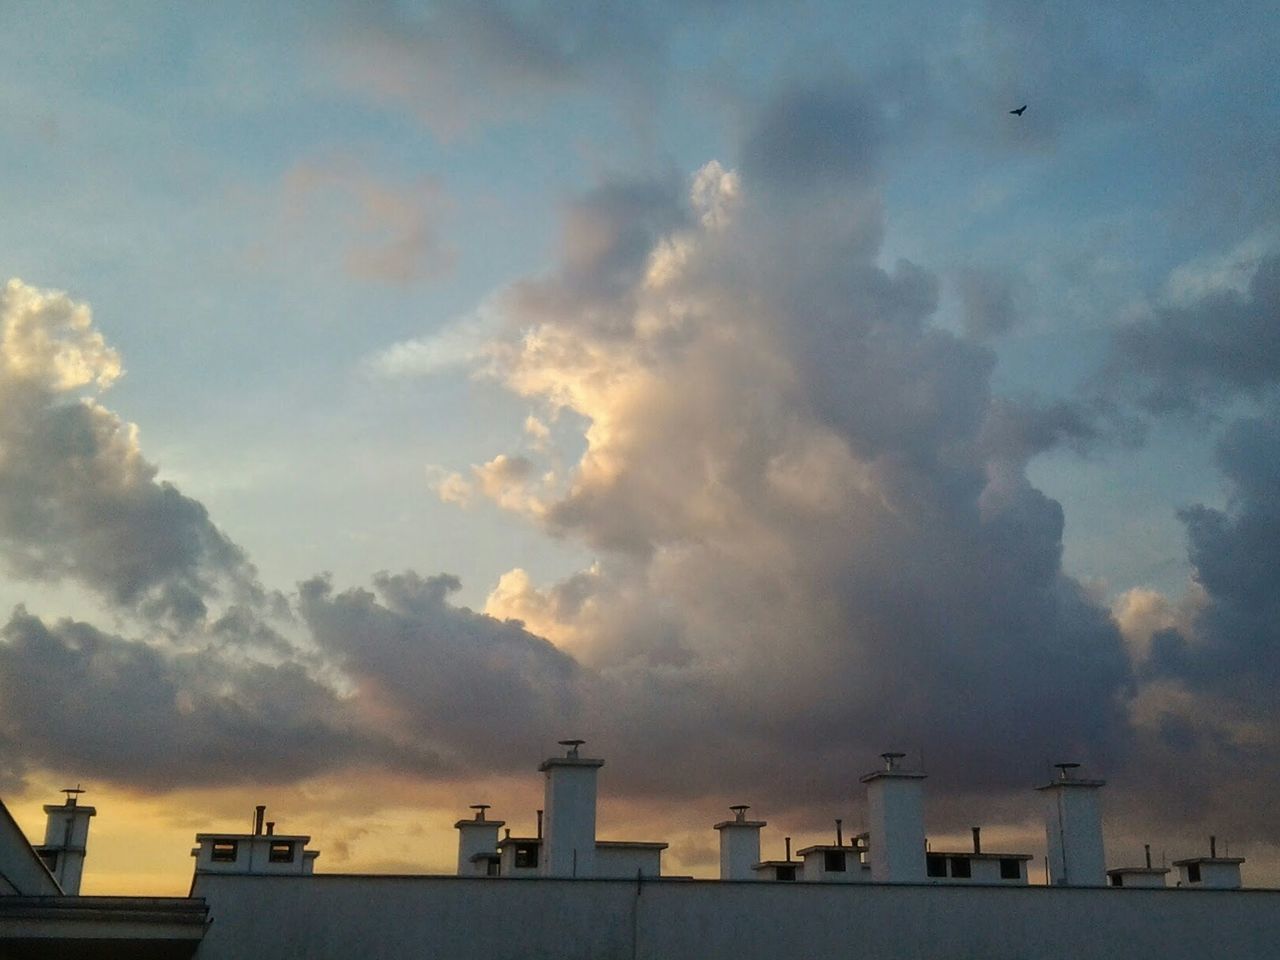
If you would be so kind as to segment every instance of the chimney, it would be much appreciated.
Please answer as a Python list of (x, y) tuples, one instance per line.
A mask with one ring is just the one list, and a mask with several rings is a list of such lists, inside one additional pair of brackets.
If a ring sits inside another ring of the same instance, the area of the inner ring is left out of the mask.
[(843, 846), (842, 827), (842, 821), (840, 818), (836, 818), (835, 822), (836, 830), (836, 846)]
[(78, 805), (78, 795), (86, 791), (78, 785), (74, 788), (65, 788), (62, 792), (67, 796), (63, 804), (42, 806), (47, 817), (45, 838), (38, 850), (64, 894), (74, 896), (79, 894), (86, 850), (89, 821), (96, 813), (95, 807)]
[(265, 805), (257, 805), (255, 808), (255, 814), (253, 824), (253, 836), (261, 835), (263, 831), (263, 822), (266, 808)]
[(971, 828), (973, 845), (973, 853), (978, 854), (982, 852), (981, 848), (980, 827), (975, 826)]
[(734, 819), (719, 822), (714, 825), (720, 836), (720, 880), (757, 880), (756, 872), (752, 868), (760, 859), (760, 832), (767, 822), (746, 819), (746, 811), (750, 809), (747, 804), (737, 804), (730, 807), (734, 815)]
[(457, 876), (488, 876), (490, 858), (497, 856), (497, 850), (499, 829), (504, 826), (504, 821), (486, 819), (485, 811), (489, 808), (489, 804), (474, 804), (469, 808), (475, 812), (473, 818), (456, 821), (455, 827), (459, 832)]
[(1104, 886), (1106, 881), (1099, 792), (1105, 780), (1080, 778), (1075, 774), (1081, 764), (1071, 762), (1057, 763), (1058, 776), (1051, 782), (1036, 789), (1045, 796), (1046, 832), (1050, 877), (1054, 885), (1081, 886)]
[(791, 861), (791, 837), (784, 837), (785, 847), (785, 860), (789, 862)]
[(1209, 837), (1210, 851), (1210, 858), (1217, 858), (1216, 845), (1216, 836), (1212, 835)]
[(270, 836), (274, 835), (275, 821), (268, 821), (266, 824), (266, 835)]
[(604, 761), (580, 757), (579, 749), (585, 740), (571, 739), (558, 742), (567, 749), (565, 756), (549, 758), (540, 764), (539, 770), (545, 774), (544, 799), (545, 817), (541, 861), (541, 874), (553, 877), (592, 877), (595, 873), (597, 774)]
[(543, 824), (544, 812), (541, 808), (536, 811), (536, 838), (542, 839), (543, 835)]
[(1152, 868), (1152, 864), (1150, 844), (1144, 844), (1145, 866), (1148, 870)]
[(873, 881), (882, 883), (925, 882), (925, 841), (923, 819), (923, 781), (927, 775), (901, 769), (897, 764), (906, 754), (889, 751), (881, 755), (886, 768), (862, 777), (861, 782), (866, 784), (870, 840), (869, 856)]

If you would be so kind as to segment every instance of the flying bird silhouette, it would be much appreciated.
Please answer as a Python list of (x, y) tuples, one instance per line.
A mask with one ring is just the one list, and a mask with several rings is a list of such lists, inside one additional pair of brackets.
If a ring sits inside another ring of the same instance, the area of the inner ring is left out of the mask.
[(1018, 108), (1009, 111), (1010, 114), (1021, 116), (1027, 108), (1026, 103)]

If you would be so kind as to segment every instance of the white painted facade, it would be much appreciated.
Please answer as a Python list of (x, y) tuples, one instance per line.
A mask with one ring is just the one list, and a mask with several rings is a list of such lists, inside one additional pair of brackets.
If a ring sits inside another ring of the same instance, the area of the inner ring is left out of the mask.
[(866, 852), (856, 845), (814, 845), (798, 850), (797, 855), (801, 858), (802, 864), (798, 879), (807, 882), (842, 883), (871, 883), (871, 870), (869, 862), (865, 862)]
[(1236, 890), (1242, 886), (1240, 867), (1244, 860), (1240, 858), (1215, 857), (1214, 856), (1173, 861), (1179, 872), (1179, 887), (1192, 888), (1226, 890)]
[(755, 879), (754, 865), (760, 861), (760, 830), (767, 825), (766, 821), (746, 819), (746, 811), (751, 808), (743, 803), (730, 808), (735, 815), (733, 819), (719, 822), (713, 826), (719, 835), (720, 880), (748, 880)]
[(1076, 778), (1073, 772), (1078, 764), (1058, 764), (1059, 776), (1052, 782), (1037, 788), (1044, 798), (1049, 875), (1052, 884), (1062, 886), (1103, 886), (1106, 882), (1106, 871), (1099, 792), (1105, 784), (1104, 780)]
[(541, 875), (541, 848), (542, 842), (541, 838), (519, 837), (508, 836), (499, 842), (499, 876), (509, 878), (536, 877)]
[(1166, 878), (1170, 872), (1169, 868), (1142, 867), (1126, 867), (1107, 870), (1108, 883), (1111, 887), (1128, 889), (1141, 888), (1163, 888), (1167, 887)]
[(604, 760), (579, 757), (579, 748), (583, 741), (561, 741), (567, 749), (566, 756), (546, 759), (538, 768), (545, 776), (543, 842), (541, 846), (541, 874), (547, 877), (594, 877), (595, 871), (597, 772), (604, 764)]
[(661, 874), (661, 855), (669, 844), (658, 842), (597, 841), (595, 853), (595, 876), (601, 878), (658, 878)]
[(247, 834), (225, 833), (201, 833), (196, 835), (197, 846), (190, 851), (196, 860), (195, 873), (235, 873), (298, 876), (306, 876), (312, 874), (319, 851), (305, 849), (311, 838), (304, 835), (284, 835), (272, 833)]
[(861, 777), (861, 782), (866, 785), (869, 837), (869, 858), (873, 882), (880, 883), (923, 883), (926, 879), (923, 785), (925, 774), (903, 770), (896, 766), (901, 754), (885, 753), (886, 768)]
[(96, 815), (96, 808), (78, 803), (78, 794), (84, 792), (78, 787), (65, 790), (67, 796), (63, 804), (50, 804), (42, 806), (47, 818), (44, 843), (35, 848), (64, 894), (73, 896), (79, 893), (86, 853), (90, 819)]
[(950, 957), (1040, 960), (1242, 960), (1275, 960), (1280, 934), (1280, 891), (1126, 890), (1081, 887), (735, 882), (712, 880), (539, 880), (520, 882), (451, 877), (316, 876), (304, 878), (200, 874), (192, 891), (209, 902), (211, 923), (197, 960), (323, 960), (355, 957), (366, 960), (436, 957), (463, 960), (554, 958), (558, 960), (765, 960), (801, 956), (855, 956), (861, 960)]
[(927, 882), (953, 884), (1007, 885), (1027, 885), (1027, 863), (1033, 858), (1027, 854), (1017, 854), (931, 851), (926, 854)]
[(504, 825), (504, 821), (486, 819), (487, 804), (478, 804), (471, 807), (476, 812), (473, 818), (456, 821), (455, 827), (459, 832), (457, 875), (462, 876), (482, 876), (497, 875), (500, 863), (498, 848), (498, 832)]

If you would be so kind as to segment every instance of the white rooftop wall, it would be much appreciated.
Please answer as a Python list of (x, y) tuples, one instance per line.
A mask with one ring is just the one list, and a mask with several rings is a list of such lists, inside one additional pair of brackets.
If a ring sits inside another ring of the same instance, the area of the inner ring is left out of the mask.
[(592, 880), (495, 883), (481, 879), (317, 876), (302, 878), (200, 874), (192, 893), (208, 899), (212, 922), (196, 960), (326, 960), (330, 958), (388, 960), (414, 956), (472, 960), (512, 957), (566, 960), (776, 960), (780, 957), (845, 953), (863, 960), (900, 960), (905, 957), (1017, 957), (1023, 960), (1196, 960), (1274, 960), (1280, 937), (1280, 891), (1117, 890), (1028, 886), (865, 885), (659, 880)]

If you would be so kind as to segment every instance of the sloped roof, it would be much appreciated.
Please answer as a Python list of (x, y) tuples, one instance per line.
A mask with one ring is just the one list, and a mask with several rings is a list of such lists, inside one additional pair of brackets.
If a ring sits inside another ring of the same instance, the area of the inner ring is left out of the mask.
[(0, 799), (0, 895), (57, 896), (63, 892), (4, 804)]

